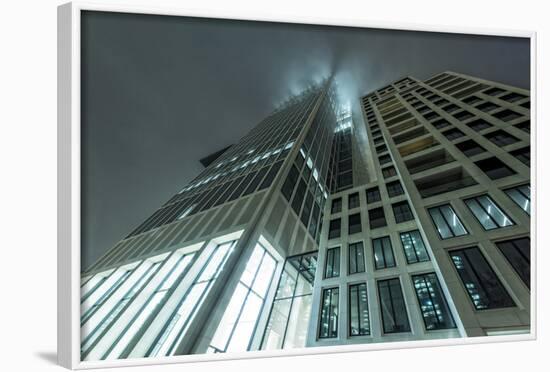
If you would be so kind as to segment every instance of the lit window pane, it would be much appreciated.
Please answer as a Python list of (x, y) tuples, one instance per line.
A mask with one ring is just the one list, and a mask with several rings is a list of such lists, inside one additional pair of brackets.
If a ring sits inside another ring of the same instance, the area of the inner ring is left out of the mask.
[(444, 239), (460, 236), (468, 234), (467, 230), (466, 230), (461, 221), (450, 205), (446, 204), (438, 207), (430, 208), (429, 212), (441, 238)]
[(478, 197), (466, 200), (465, 203), (478, 220), (485, 230), (489, 230), (501, 227), (510, 226), (514, 224), (511, 220), (494, 202), (488, 195), (483, 195)]
[(453, 319), (435, 273), (430, 273), (426, 274), (412, 276), (414, 286), (426, 329), (429, 330), (454, 328), (456, 327)]
[(514, 188), (505, 190), (506, 194), (521, 208), (528, 214), (530, 215), (531, 204), (530, 197), (530, 185), (523, 185)]

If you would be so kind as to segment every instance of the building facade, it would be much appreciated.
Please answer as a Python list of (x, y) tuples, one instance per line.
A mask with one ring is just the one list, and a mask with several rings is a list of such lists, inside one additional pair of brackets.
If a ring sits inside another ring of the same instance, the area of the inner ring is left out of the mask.
[(362, 97), (360, 116), (339, 104), (332, 79), (326, 81), (289, 100), (213, 161), (204, 171), (82, 274), (81, 299), (81, 360), (90, 360), (281, 349), (315, 346), (477, 336), (529, 332), (530, 226), (529, 91), (446, 71), (424, 82), (409, 77)]

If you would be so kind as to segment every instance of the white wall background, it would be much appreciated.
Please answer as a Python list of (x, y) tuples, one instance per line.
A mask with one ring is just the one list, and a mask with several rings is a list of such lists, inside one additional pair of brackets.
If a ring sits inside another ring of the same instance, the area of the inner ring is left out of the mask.
[[(0, 14), (0, 227), (0, 351), (0, 369), (6, 371), (37, 371), (60, 370), (55, 364), (56, 350), (56, 6), (62, 2), (50, 0), (12, 1), (2, 3)], [(295, 16), (415, 24), (437, 26), (534, 30), (538, 32), (537, 89), (539, 102), (537, 135), (539, 168), (537, 186), (540, 191), (539, 206), (538, 260), (539, 264), (538, 341), (445, 347), (255, 360), (227, 361), (215, 366), (211, 363), (118, 369), (138, 372), (144, 370), (169, 371), (208, 371), (216, 367), (228, 371), (258, 370), (267, 371), (297, 370), (318, 371), (381, 369), (417, 371), (435, 368), (444, 365), (445, 371), (484, 370), (497, 371), (542, 370), (549, 349), (549, 269), (545, 268), (550, 256), (547, 244), (550, 238), (544, 221), (550, 216), (546, 177), (542, 171), (550, 159), (548, 127), (549, 113), (549, 90), (550, 28), (545, 1), (518, 0), (400, 1), (292, 0), (246, 1), (197, 0), (193, 1), (149, 1), (156, 5), (186, 7), (190, 9), (216, 9), (243, 16), (252, 15)], [(126, 0), (122, 3), (148, 4), (147, 2)]]

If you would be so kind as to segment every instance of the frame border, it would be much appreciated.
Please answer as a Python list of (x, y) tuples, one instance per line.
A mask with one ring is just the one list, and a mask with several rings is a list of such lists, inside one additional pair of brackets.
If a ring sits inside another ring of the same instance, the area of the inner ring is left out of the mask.
[(88, 369), (133, 366), (158, 365), (212, 361), (262, 358), (395, 349), (478, 344), (536, 340), (537, 320), (536, 304), (537, 300), (537, 254), (536, 203), (537, 199), (536, 156), (531, 170), (532, 204), (534, 208), (531, 218), (531, 249), (535, 264), (531, 269), (531, 330), (528, 334), (433, 340), (403, 341), (371, 344), (314, 347), (290, 350), (266, 351), (255, 351), (227, 354), (196, 354), (166, 357), (123, 359), (110, 361), (80, 361), (80, 335), (79, 317), (80, 311), (80, 280), (81, 232), (81, 185), (80, 118), (81, 80), (80, 71), (81, 55), (80, 24), (82, 11), (122, 12), (128, 13), (254, 21), (279, 22), (284, 23), (398, 30), (530, 38), (530, 71), (531, 119), (534, 123), (531, 135), (532, 152), (536, 154), (537, 91), (536, 78), (536, 32), (521, 30), (498, 30), (482, 28), (463, 28), (411, 23), (375, 22), (357, 18), (341, 19), (314, 18), (285, 14), (260, 14), (256, 12), (236, 12), (188, 9), (181, 7), (165, 7), (96, 2), (76, 1), (60, 5), (57, 10), (57, 81), (58, 151), (57, 155), (58, 175), (58, 195), (57, 301), (57, 352), (59, 365), (69, 369)]

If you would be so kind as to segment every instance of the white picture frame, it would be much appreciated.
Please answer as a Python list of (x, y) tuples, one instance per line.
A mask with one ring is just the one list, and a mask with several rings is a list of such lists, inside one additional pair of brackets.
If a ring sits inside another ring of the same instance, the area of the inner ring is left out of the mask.
[[(406, 30), (477, 34), (482, 35), (507, 36), (529, 38), (531, 46), (531, 97), (532, 126), (531, 139), (536, 137), (536, 32), (475, 29), (459, 29), (426, 25), (377, 23), (359, 19), (353, 21), (334, 19), (318, 19), (299, 17), (278, 18), (269, 15), (217, 12), (203, 13), (183, 8), (163, 8), (152, 6), (131, 6), (113, 3), (81, 2), (77, 1), (59, 6), (58, 11), (58, 259), (58, 360), (60, 365), (72, 369), (90, 369), (94, 368), (183, 363), (216, 360), (302, 355), (424, 347), (529, 340), (536, 339), (537, 320), (536, 307), (537, 290), (536, 285), (536, 264), (531, 267), (531, 332), (527, 334), (469, 338), (460, 338), (420, 341), (321, 347), (291, 350), (251, 352), (236, 354), (212, 354), (175, 356), (168, 358), (148, 358), (81, 362), (80, 357), (80, 300), (80, 192), (81, 188), (80, 141), (80, 19), (81, 11), (123, 12), (131, 13), (263, 21), (279, 21), (283, 22)], [(536, 257), (536, 218), (534, 213), (531, 220), (532, 257)], [(536, 205), (536, 160), (532, 162), (531, 172), (533, 205)], [(531, 141), (532, 151), (536, 151), (536, 141)]]

